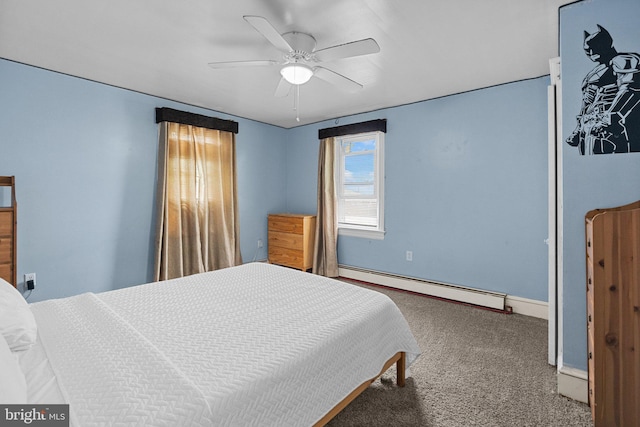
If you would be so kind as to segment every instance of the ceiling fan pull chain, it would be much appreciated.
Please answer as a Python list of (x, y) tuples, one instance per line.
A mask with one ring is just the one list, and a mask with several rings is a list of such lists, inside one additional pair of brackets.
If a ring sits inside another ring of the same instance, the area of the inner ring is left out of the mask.
[(295, 85), (295, 90), (294, 105), (294, 109), (296, 112), (296, 121), (298, 122), (300, 121), (299, 114), (299, 101), (300, 85)]

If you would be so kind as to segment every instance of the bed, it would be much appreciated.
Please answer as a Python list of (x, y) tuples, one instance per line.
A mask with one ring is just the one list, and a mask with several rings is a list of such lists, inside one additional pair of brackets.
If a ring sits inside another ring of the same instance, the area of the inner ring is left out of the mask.
[(21, 345), (10, 347), (19, 333), (8, 334), (0, 327), (24, 377), (28, 404), (69, 403), (71, 425), (264, 426), (303, 426), (324, 425), (392, 364), (397, 364), (400, 385), (420, 350), (403, 316), (393, 302), (383, 294), (339, 281), (265, 263), (250, 263), (244, 265), (167, 281), (142, 285), (98, 294), (88, 293), (66, 298), (29, 304), (25, 320), (20, 320), (23, 336)]

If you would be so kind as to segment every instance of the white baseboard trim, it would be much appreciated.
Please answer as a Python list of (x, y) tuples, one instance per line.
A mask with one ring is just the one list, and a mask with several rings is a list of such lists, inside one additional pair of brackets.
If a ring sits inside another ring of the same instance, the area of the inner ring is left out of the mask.
[(560, 367), (557, 372), (557, 379), (558, 393), (569, 398), (585, 403), (588, 403), (588, 374), (586, 371), (578, 369), (565, 367)]
[(340, 265), (338, 274), (342, 277), (414, 292), (437, 297), (491, 308), (501, 310), (505, 310), (505, 294), (441, 283), (369, 270), (365, 270), (356, 267)]
[(549, 316), (549, 307), (547, 302), (519, 297), (507, 295), (506, 300), (506, 305), (512, 307), (513, 313), (515, 313), (547, 320)]
[(514, 313), (545, 319), (548, 319), (548, 306), (547, 302), (517, 297), (509, 296), (505, 294), (420, 279), (358, 268), (353, 266), (339, 265), (339, 275), (345, 278), (357, 280), (394, 288), (461, 302), (502, 310), (506, 310), (509, 306)]

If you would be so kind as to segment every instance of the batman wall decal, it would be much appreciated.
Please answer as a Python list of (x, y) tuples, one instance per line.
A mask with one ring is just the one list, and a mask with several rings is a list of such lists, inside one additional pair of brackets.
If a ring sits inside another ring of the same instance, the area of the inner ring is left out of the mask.
[(566, 141), (569, 145), (578, 147), (580, 154), (599, 154), (640, 152), (640, 56), (636, 53), (618, 53), (614, 46), (612, 37), (606, 29), (599, 25), (597, 31), (590, 34), (585, 31), (583, 48), (586, 54), (596, 65), (584, 78), (582, 84), (582, 104), (578, 115), (576, 128)]

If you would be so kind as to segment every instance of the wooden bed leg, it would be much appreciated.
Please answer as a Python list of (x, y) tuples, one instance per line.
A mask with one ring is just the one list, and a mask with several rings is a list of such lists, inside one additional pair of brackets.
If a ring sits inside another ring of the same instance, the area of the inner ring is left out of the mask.
[(404, 387), (405, 385), (406, 358), (406, 353), (404, 352), (400, 352), (400, 357), (397, 361), (396, 365), (397, 375), (397, 385), (400, 387)]
[(406, 356), (406, 352), (398, 352), (386, 362), (379, 374), (375, 377), (362, 383), (359, 387), (354, 390), (319, 420), (313, 427), (323, 427), (359, 395), (365, 390), (379, 377), (391, 367), (395, 362), (397, 371), (397, 384), (400, 388), (405, 386)]

